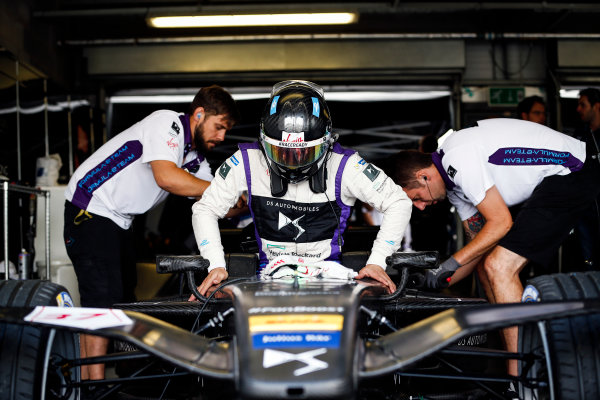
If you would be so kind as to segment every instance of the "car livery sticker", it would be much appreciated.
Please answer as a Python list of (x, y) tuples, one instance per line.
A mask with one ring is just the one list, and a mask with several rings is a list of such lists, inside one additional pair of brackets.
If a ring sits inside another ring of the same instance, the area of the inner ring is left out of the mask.
[(280, 332), (272, 333), (262, 333), (252, 335), (252, 344), (254, 349), (275, 348), (304, 347), (316, 347), (339, 348), (341, 332), (337, 331), (335, 332), (302, 332), (284, 333)]
[(316, 347), (335, 348), (339, 347), (344, 316), (340, 315), (324, 314), (276, 314), (274, 315), (256, 315), (248, 317), (249, 329), (252, 335), (252, 344), (255, 349), (272, 348), (307, 347)]
[(58, 307), (74, 307), (74, 304), (72, 299), (68, 292), (62, 291), (55, 297)]
[(528, 285), (524, 290), (521, 301), (524, 302), (538, 302), (540, 301), (539, 296), (539, 292), (534, 286), (530, 285)]
[(71, 307), (67, 308), (59, 307), (37, 306), (34, 310), (23, 319), (26, 321), (39, 323), (47, 325), (64, 326), (91, 330), (130, 325), (134, 323), (122, 310), (101, 308), (85, 308)]
[(294, 361), (303, 363), (305, 366), (297, 369), (293, 372), (295, 376), (299, 376), (324, 369), (329, 367), (328, 363), (318, 359), (316, 357), (327, 353), (327, 348), (320, 348), (318, 349), (312, 350), (300, 353), (290, 353), (277, 350), (266, 349), (263, 354), (263, 368), (266, 369)]

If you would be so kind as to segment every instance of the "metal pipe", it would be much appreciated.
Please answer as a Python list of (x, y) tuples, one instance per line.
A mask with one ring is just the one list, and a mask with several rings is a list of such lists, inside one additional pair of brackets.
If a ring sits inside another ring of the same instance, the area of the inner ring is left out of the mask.
[(44, 86), (43, 84), (44, 92), (44, 117), (45, 139), (45, 156), (48, 157), (49, 155), (49, 145), (48, 124), (48, 108), (47, 87), (47, 81), (48, 80), (44, 79)]
[(95, 142), (94, 121), (94, 117), (93, 108), (91, 105), (89, 109), (90, 127), (90, 151), (91, 153), (95, 152)]
[(5, 272), (5, 280), (8, 280), (8, 210), (8, 193), (9, 191), (21, 193), (41, 195), (45, 197), (45, 220), (46, 224), (45, 235), (45, 242), (46, 250), (45, 254), (46, 270), (46, 276), (49, 281), (50, 279), (50, 191), (30, 187), (16, 184), (9, 185), (7, 180), (2, 184), (3, 198), (3, 215), (4, 219), (3, 224), (4, 248)]
[(69, 94), (67, 97), (68, 108), (67, 109), (68, 137), (69, 159), (69, 178), (73, 175), (74, 170), (73, 151), (72, 127), (72, 116), (71, 101), (71, 97)]
[(21, 157), (21, 152), (20, 129), (20, 95), (19, 91), (20, 87), (19, 74), (20, 70), (19, 66), (19, 62), (20, 61), (16, 60), (16, 84), (15, 82), (16, 90), (16, 102), (15, 106), (16, 110), (17, 149), (17, 176), (19, 183), (22, 179), (21, 164), (22, 164)]
[[(545, 1), (513, 2), (433, 2), (429, 3), (415, 2), (397, 2), (391, 5), (387, 2), (378, 2), (348, 3), (341, 5), (337, 3), (323, 3), (311, 6), (303, 3), (253, 4), (236, 5), (236, 13), (252, 13), (305, 12), (351, 11), (363, 13), (403, 14), (444, 13), (466, 11), (501, 10), (530, 10), (540, 12), (558, 12), (562, 11), (577, 12), (592, 12), (600, 10), (600, 4), (595, 3), (575, 4), (569, 2), (553, 3)], [(194, 6), (102, 8), (96, 9), (35, 11), (33, 17), (47, 19), (77, 17), (120, 16), (139, 16), (143, 17), (165, 15), (216, 14), (231, 13), (231, 5), (200, 5)]]
[(463, 40), (470, 39), (493, 40), (505, 39), (528, 40), (551, 39), (568, 39), (591, 40), (600, 39), (600, 33), (499, 33), (491, 32), (479, 34), (475, 33), (448, 33), (379, 33), (371, 34), (355, 33), (333, 34), (285, 34), (263, 35), (240, 35), (173, 37), (145, 38), (100, 39), (82, 40), (69, 40), (61, 41), (60, 44), (68, 46), (98, 46), (121, 45), (153, 44), (213, 43), (217, 42), (264, 41), (295, 41), (318, 40)]
[(8, 181), (3, 181), (3, 192), (4, 190), (3, 199), (3, 219), (4, 225), (3, 223), (4, 249), (4, 264), (5, 280), (8, 280), (9, 274), (9, 266), (8, 243)]
[(45, 242), (45, 251), (46, 273), (46, 279), (51, 282), (50, 269), (50, 265), (51, 261), (50, 256), (50, 191), (46, 191), (45, 200), (45, 237), (46, 235)]

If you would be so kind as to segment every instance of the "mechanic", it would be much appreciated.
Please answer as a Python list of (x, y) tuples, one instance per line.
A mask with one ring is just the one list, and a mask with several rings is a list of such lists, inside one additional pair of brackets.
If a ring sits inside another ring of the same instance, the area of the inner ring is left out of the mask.
[(197, 289), (204, 296), (210, 287), (226, 279), (228, 275), (217, 223), (218, 218), (222, 218), (240, 195), (247, 192), (249, 207), (254, 221), (261, 269), (275, 258), (284, 255), (302, 257), (306, 262), (339, 261), (343, 242), (342, 236), (351, 213), (351, 206), (358, 199), (384, 213), (380, 229), (365, 267), (360, 270), (355, 279), (371, 278), (380, 282), (393, 292), (396, 286), (385, 271), (387, 257), (398, 249), (410, 217), (411, 203), (405, 193), (379, 169), (363, 159), (354, 151), (341, 147), (332, 133), (332, 122), (322, 89), (313, 83), (305, 81), (284, 81), (275, 85), (261, 118), (259, 142), (240, 144), (237, 152), (222, 164), (213, 182), (202, 198), (194, 204), (192, 221), (197, 242), (202, 256), (210, 261), (209, 274)]
[[(200, 89), (191, 103), (188, 115), (166, 110), (159, 110), (117, 135), (102, 146), (75, 171), (66, 190), (64, 236), (67, 252), (74, 266), (79, 286), (82, 307), (110, 307), (115, 303), (134, 300), (134, 289), (136, 282), (135, 260), (131, 229), (134, 216), (148, 211), (165, 199), (169, 193), (191, 197), (201, 197), (212, 179), (211, 169), (203, 154), (223, 141), (227, 130), (231, 129), (238, 118), (238, 110), (230, 94), (220, 87), (215, 85)], [(106, 354), (109, 339), (88, 335), (81, 335), (81, 356), (88, 357)], [(97, 364), (82, 369), (82, 379), (102, 379), (104, 375), (104, 364)]]
[(546, 106), (544, 100), (539, 96), (530, 96), (523, 99), (517, 106), (517, 113), (520, 119), (538, 123), (546, 126)]
[[(477, 122), (478, 126), (453, 132), (434, 153), (422, 153), (415, 151), (400, 152), (394, 156), (395, 173), (394, 180), (403, 187), (415, 206), (422, 209), (447, 197), (457, 210), (471, 241), (437, 268), (427, 273), (427, 285), (433, 289), (455, 283), (471, 273), (476, 265), (481, 283), (491, 303), (520, 302), (523, 289), (518, 274), (530, 259), (546, 266), (587, 205), (592, 202), (600, 191), (600, 170), (598, 162), (586, 157), (585, 143), (536, 123), (512, 119), (490, 119)], [(517, 351), (518, 330), (514, 327), (504, 331), (508, 351)], [(511, 360), (508, 372), (517, 376), (517, 361)], [(514, 222), (508, 207), (521, 205)]]

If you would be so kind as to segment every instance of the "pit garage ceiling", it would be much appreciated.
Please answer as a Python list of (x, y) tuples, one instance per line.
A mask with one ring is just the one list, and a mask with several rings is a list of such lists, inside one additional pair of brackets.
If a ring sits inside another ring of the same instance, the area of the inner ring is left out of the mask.
[[(260, 84), (297, 75), (321, 81), (351, 83), (386, 83), (419, 79), (427, 81), (445, 79), (461, 72), (465, 66), (464, 43), (475, 40), (507, 40), (530, 39), (587, 40), (598, 36), (597, 23), (600, 19), (600, 4), (596, 1), (563, 2), (559, 1), (362, 1), (236, 1), (214, 0), (198, 1), (172, 0), (22, 0), (18, 2), (0, 2), (0, 43), (4, 50), (0, 55), (9, 61), (17, 59), (31, 70), (76, 88), (103, 86), (108, 91), (123, 87), (174, 86), (194, 85), (206, 81), (217, 81), (227, 84)], [(349, 25), (319, 26), (170, 29), (156, 29), (148, 26), (146, 19), (154, 15), (313, 12), (330, 12), (335, 11), (358, 12), (358, 22)], [(14, 78), (14, 64), (0, 63), (4, 79)]]

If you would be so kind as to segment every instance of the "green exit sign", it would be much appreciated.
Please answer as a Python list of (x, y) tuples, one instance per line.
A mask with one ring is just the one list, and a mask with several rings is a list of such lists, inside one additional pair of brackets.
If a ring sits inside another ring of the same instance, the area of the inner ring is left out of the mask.
[(489, 93), (488, 102), (490, 106), (516, 106), (520, 101), (524, 99), (525, 95), (525, 88), (495, 87), (489, 87)]

